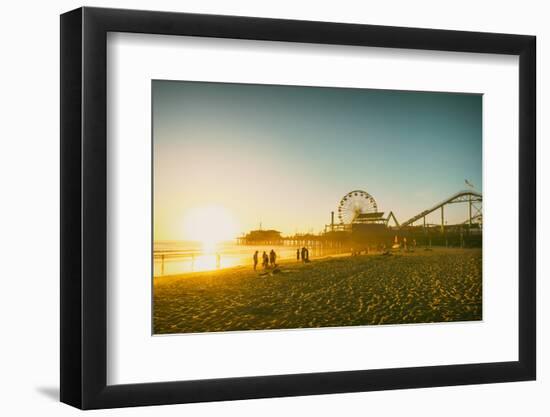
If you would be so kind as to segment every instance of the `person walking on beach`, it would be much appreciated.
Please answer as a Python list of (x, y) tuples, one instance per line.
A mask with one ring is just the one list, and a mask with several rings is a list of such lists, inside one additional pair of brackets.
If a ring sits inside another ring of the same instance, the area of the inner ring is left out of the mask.
[(302, 262), (306, 262), (306, 248), (304, 247), (302, 247), (301, 252), (301, 256)]
[(300, 261), (300, 250), (299, 247), (296, 251), (297, 261)]
[(264, 250), (262, 257), (262, 262), (264, 269), (267, 269), (269, 264), (269, 261), (267, 253)]
[(272, 267), (275, 267), (276, 263), (276, 254), (274, 250), (272, 249), (270, 252), (269, 256), (269, 260)]
[(307, 248), (305, 248), (305, 262), (309, 262), (309, 249)]
[(258, 260), (258, 251), (255, 251), (254, 256), (253, 254), (254, 270), (258, 269), (257, 268)]

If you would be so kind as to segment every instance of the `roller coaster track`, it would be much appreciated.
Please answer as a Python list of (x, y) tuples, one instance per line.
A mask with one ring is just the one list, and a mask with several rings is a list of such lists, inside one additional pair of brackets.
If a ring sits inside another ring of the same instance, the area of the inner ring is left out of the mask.
[[(478, 203), (482, 202), (482, 194), (475, 191), (469, 190), (463, 190), (456, 193), (450, 197), (444, 200), (430, 208), (414, 216), (401, 224), (401, 227), (411, 226), (415, 222), (425, 217), (431, 213), (437, 210), (441, 209), (446, 205), (456, 203)], [(472, 221), (474, 218), (472, 216)]]

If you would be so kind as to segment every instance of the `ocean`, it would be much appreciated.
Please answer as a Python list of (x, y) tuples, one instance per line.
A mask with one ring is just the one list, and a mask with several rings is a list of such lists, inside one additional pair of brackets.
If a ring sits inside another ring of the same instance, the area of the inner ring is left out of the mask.
[[(260, 265), (263, 251), (269, 254), (272, 249), (277, 253), (277, 260), (285, 260), (296, 259), (296, 253), (297, 247), (289, 246), (238, 245), (232, 242), (224, 242), (206, 250), (200, 242), (176, 241), (155, 241), (154, 246), (154, 276), (159, 276), (213, 270), (241, 266), (253, 267), (253, 255), (255, 251), (259, 252), (258, 256)], [(311, 248), (310, 256), (314, 255)]]

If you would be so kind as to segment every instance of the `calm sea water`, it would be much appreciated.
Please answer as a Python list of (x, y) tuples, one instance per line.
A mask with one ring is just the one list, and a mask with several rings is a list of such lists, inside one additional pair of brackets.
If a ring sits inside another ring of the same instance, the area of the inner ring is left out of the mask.
[[(259, 251), (259, 261), (261, 265), (261, 256), (264, 250), (268, 254), (273, 248), (277, 255), (277, 260), (285, 260), (296, 259), (296, 247), (290, 246), (256, 246), (238, 245), (232, 242), (219, 243), (215, 248), (205, 249), (200, 242), (174, 241), (157, 241), (154, 245), (154, 276), (168, 275), (211, 270), (240, 266), (253, 268), (253, 255), (255, 251)], [(320, 249), (310, 248), (310, 257), (320, 256), (324, 254)]]

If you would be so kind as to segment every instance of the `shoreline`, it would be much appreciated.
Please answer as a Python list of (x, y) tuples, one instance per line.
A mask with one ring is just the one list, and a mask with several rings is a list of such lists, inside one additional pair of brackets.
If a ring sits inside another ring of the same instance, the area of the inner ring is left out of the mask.
[[(200, 271), (188, 272), (160, 275), (154, 275), (153, 280), (177, 278), (192, 278), (207, 275), (221, 275), (226, 273), (230, 273), (242, 270), (260, 275), (264, 272), (268, 274), (274, 269), (272, 268), (264, 269), (259, 262), (256, 270), (253, 269), (252, 259), (248, 265), (236, 265), (228, 267), (216, 269), (217, 268)], [(325, 261), (334, 258), (342, 258), (347, 257), (351, 259), (358, 257), (362, 258), (365, 257), (388, 256), (381, 252), (375, 252), (367, 254), (363, 254), (352, 256), (352, 252), (343, 252), (311, 258), (309, 263), (305, 263), (300, 260), (286, 258), (278, 262), (275, 266), (287, 266), (292, 265), (296, 267), (311, 265), (320, 261)], [(480, 250), (481, 248), (471, 247), (473, 248), (459, 248), (439, 246), (434, 246), (431, 248), (418, 247), (413, 251), (393, 250), (389, 250), (389, 256), (404, 255), (417, 253), (422, 253), (473, 250)]]
[[(262, 268), (259, 262), (256, 270), (253, 269), (253, 263), (252, 261), (247, 265), (237, 265), (224, 268), (204, 270), (202, 271), (187, 272), (172, 274), (159, 275), (153, 276), (153, 279), (158, 279), (179, 277), (188, 276), (196, 276), (204, 274), (223, 273), (227, 271), (235, 271), (245, 269), (255, 273), (272, 271), (272, 268), (266, 269)], [(314, 263), (312, 262), (333, 258), (351, 256), (351, 252), (347, 252), (343, 253), (333, 254), (316, 257), (310, 260), (309, 264)], [(279, 261), (276, 265), (277, 266), (292, 264), (299, 265), (307, 265), (306, 263), (293, 259), (286, 258)], [(363, 256), (372, 256), (376, 254), (370, 254), (368, 255), (360, 255)]]

